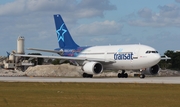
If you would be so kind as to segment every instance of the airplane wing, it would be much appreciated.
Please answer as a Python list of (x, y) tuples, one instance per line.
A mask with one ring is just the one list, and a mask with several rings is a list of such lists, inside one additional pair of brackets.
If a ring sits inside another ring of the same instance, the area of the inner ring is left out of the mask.
[(61, 52), (62, 51), (51, 50), (47, 50), (34, 48), (28, 48), (28, 50), (32, 50), (44, 52), (49, 52), (56, 53), (60, 54)]
[(161, 60), (166, 60), (167, 62), (168, 59), (172, 59), (171, 58), (165, 55), (166, 56), (161, 56)]
[(79, 57), (71, 57), (57, 56), (48, 56), (34, 55), (28, 55), (14, 54), (14, 56), (21, 57), (26, 57), (41, 58), (56, 59), (70, 60), (83, 61), (94, 61), (108, 63), (113, 63), (116, 62), (112, 59), (107, 60), (99, 58), (93, 58)]

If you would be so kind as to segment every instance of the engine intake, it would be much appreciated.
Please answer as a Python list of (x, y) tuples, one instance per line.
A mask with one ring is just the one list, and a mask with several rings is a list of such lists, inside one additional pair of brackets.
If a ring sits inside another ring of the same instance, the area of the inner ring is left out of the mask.
[(154, 75), (158, 74), (159, 70), (159, 64), (158, 66), (157, 64), (149, 68), (145, 68), (147, 69), (142, 73), (149, 75)]
[(103, 67), (101, 63), (97, 62), (87, 62), (87, 64), (86, 62), (82, 68), (83, 71), (88, 74), (98, 74), (102, 72), (103, 71)]

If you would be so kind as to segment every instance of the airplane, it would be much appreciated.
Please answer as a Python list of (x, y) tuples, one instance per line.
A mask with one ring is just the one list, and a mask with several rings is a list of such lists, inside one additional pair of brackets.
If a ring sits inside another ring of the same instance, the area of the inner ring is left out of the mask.
[(15, 54), (15, 56), (25, 57), (44, 58), (45, 58), (67, 60), (73, 61), (76, 66), (81, 66), (83, 71), (82, 77), (87, 78), (92, 78), (93, 76), (94, 75), (99, 74), (108, 70), (122, 70), (122, 72), (117, 74), (117, 77), (122, 78), (128, 78), (128, 74), (124, 71), (129, 70), (140, 70), (141, 72), (142, 73), (138, 76), (141, 78), (145, 78), (145, 74), (149, 74), (154, 75), (158, 73), (159, 69), (159, 67), (157, 63), (161, 60), (161, 57), (159, 53), (153, 48), (149, 46), (140, 44), (118, 45), (93, 46), (79, 46), (79, 45), (75, 43), (68, 30), (60, 14), (56, 14), (55, 16), (54, 14), (54, 19), (55, 23), (57, 36), (59, 46), (60, 47), (53, 50), (48, 50), (33, 48), (29, 48), (29, 50), (41, 51), (48, 52), (56, 53), (60, 55), (61, 56), (49, 56), (29, 55), (25, 55)]

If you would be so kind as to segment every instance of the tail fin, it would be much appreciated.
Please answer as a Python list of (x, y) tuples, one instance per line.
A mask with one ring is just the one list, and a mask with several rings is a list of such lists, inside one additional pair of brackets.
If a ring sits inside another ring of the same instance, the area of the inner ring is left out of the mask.
[(61, 48), (66, 48), (73, 49), (79, 47), (74, 41), (71, 36), (61, 16), (62, 15), (56, 14), (58, 15), (54, 15), (54, 19), (55, 23), (57, 36), (60, 49)]
[(7, 55), (8, 58), (10, 54), (10, 52), (6, 51)]

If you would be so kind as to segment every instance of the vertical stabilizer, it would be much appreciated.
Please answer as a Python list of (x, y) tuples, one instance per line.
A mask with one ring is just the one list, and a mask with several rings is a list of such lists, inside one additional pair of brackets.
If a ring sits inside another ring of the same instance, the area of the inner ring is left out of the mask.
[(55, 23), (57, 36), (59, 45), (59, 47), (65, 49), (63, 48), (69, 49), (67, 48), (72, 49), (79, 47), (74, 41), (71, 36), (61, 16), (62, 15), (56, 14), (58, 15), (54, 15), (54, 19)]

